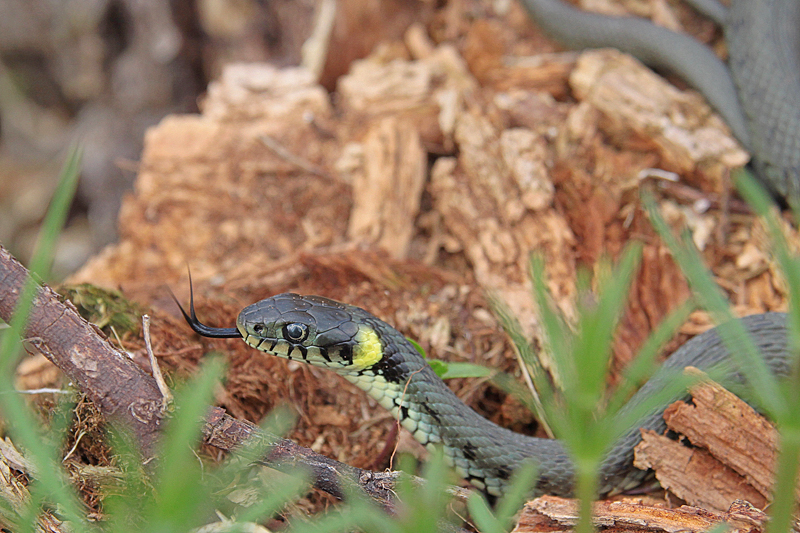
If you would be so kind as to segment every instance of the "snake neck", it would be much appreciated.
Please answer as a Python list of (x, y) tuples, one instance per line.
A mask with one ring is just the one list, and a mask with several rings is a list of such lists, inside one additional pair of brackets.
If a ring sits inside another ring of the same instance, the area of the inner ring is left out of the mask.
[[(427, 364), (420, 359), (421, 363), (415, 360), (404, 360), (404, 364), (415, 366), (414, 370), (404, 373), (405, 381), (394, 382), (359, 373), (342, 374), (346, 379), (364, 391), (392, 414), (398, 422), (431, 452), (441, 446), (447, 463), (462, 477), (475, 487), (494, 497), (504, 494), (513, 473), (527, 461), (533, 462), (537, 469), (537, 483), (531, 490), (532, 497), (548, 494), (562, 496), (572, 496), (574, 489), (574, 463), (560, 440), (538, 438), (516, 433), (493, 423), (480, 415), (464, 403), (444, 384)], [(603, 494), (631, 488), (640, 484), (645, 472), (624, 467), (633, 461), (633, 450), (629, 446), (626, 451), (610, 454), (601, 469), (599, 492)], [(628, 438), (637, 438), (638, 430)]]
[(538, 466), (540, 482), (531, 493), (542, 494), (570, 495), (573, 488), (573, 475), (572, 462), (560, 442), (550, 439), (540, 439), (518, 434), (497, 425), (482, 417), (459, 399), (444, 383), (404, 337), (382, 330), (383, 358), (368, 372), (338, 372), (346, 379), (364, 391), (392, 414), (413, 437), (431, 451), (440, 446), (448, 463), (464, 478), (474, 486), (493, 496), (502, 496), (513, 472), (526, 460), (531, 460)]

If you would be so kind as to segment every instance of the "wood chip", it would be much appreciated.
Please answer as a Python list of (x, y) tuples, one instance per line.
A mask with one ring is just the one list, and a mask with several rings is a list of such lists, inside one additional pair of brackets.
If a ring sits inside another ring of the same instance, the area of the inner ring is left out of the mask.
[(726, 508), (733, 499), (746, 499), (761, 509), (767, 504), (773, 479), (777, 450), (777, 433), (773, 425), (742, 400), (716, 383), (705, 382), (692, 389), (693, 403), (675, 402), (664, 412), (664, 417), (671, 430), (684, 436), (695, 448), (690, 448), (677, 441), (649, 432), (643, 432), (643, 441), (637, 446), (635, 465), (639, 468), (653, 468), (657, 478), (664, 487), (691, 504), (720, 510)]
[[(724, 522), (730, 527), (729, 531), (755, 532), (763, 531), (766, 520), (766, 514), (744, 501), (739, 500), (734, 502), (726, 512), (713, 512), (695, 507), (685, 506), (674, 509), (667, 509), (662, 506), (643, 503), (639, 501), (600, 501), (593, 505), (593, 524), (601, 531), (651, 532), (658, 531), (673, 533), (688, 533), (706, 531), (716, 524)], [(544, 496), (527, 503), (512, 533), (571, 531), (578, 522), (578, 506), (576, 500), (550, 496)]]
[(398, 259), (405, 258), (415, 230), (414, 222), (420, 209), (421, 196), (426, 178), (426, 155), (423, 150), (416, 125), (392, 116), (381, 120), (370, 128), (363, 145), (363, 167), (353, 173), (353, 206), (349, 220), (348, 237), (357, 242), (372, 243), (385, 250)]
[(648, 430), (642, 432), (643, 441), (636, 447), (636, 459), (634, 464), (638, 469), (655, 469), (656, 477), (662, 486), (683, 500), (696, 506), (720, 511), (725, 509), (736, 499), (746, 499), (762, 509), (766, 504), (766, 499), (740, 475), (716, 459), (707, 450), (691, 448), (677, 441)]
[(773, 425), (742, 400), (716, 383), (708, 382), (692, 389), (693, 405), (682, 402), (675, 403), (667, 409), (664, 416), (669, 428), (686, 436), (693, 444), (707, 449), (722, 462), (729, 465), (744, 476), (755, 488), (765, 496), (769, 494), (774, 474), (778, 440), (777, 431)]
[(718, 193), (724, 190), (723, 176), (727, 169), (745, 164), (749, 157), (732, 138), (726, 126), (704, 101), (695, 94), (681, 91), (631, 57), (616, 50), (597, 50), (582, 53), (570, 78), (570, 83), (577, 97), (599, 110), (605, 119), (601, 124), (604, 130), (619, 139), (634, 137), (652, 143), (670, 170), (684, 174), (701, 170), (707, 177), (709, 185)]

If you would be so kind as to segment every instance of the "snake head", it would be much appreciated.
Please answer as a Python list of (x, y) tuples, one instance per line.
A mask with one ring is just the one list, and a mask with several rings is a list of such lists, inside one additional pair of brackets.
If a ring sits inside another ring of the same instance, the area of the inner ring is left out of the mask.
[(354, 315), (362, 311), (358, 308), (316, 296), (302, 296), (291, 293), (284, 293), (258, 302), (243, 309), (237, 319), (237, 328), (246, 343), (258, 350), (288, 359), (297, 359), (318, 366), (325, 366), (341, 372), (358, 371), (373, 365), (382, 358), (382, 348), (380, 340), (372, 328), (365, 322), (356, 320)]

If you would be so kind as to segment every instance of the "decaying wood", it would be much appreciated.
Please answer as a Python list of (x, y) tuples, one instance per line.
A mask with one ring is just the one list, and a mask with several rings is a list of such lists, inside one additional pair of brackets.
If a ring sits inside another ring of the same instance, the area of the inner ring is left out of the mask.
[[(713, 207), (725, 203), (725, 176), (744, 156), (721, 122), (694, 93), (677, 90), (638, 63), (608, 52), (554, 53), (555, 47), (525, 48), (524, 57), (506, 43), (511, 26), (498, 19), (488, 23), (470, 11), (469, 21), (458, 16), (458, 3), (449, 2), (446, 27), (434, 43), (415, 27), (403, 43), (394, 43), (353, 64), (333, 99), (303, 69), (278, 69), (262, 65), (232, 65), (210, 88), (199, 116), (169, 117), (148, 133), (135, 193), (127, 198), (120, 218), (121, 238), (73, 278), (111, 286), (147, 286), (179, 279), (190, 261), (198, 280), (239, 292), (242, 299), (295, 289), (303, 255), (316, 258), (333, 250), (384, 247), (396, 257), (425, 261), (466, 274), (485, 290), (505, 300), (529, 331), (537, 328), (527, 280), (529, 252), (536, 251), (545, 258), (550, 289), (567, 316), (573, 310), (578, 264), (594, 264), (601, 256), (615, 258), (628, 239), (644, 242), (642, 269), (632, 289), (629, 311), (620, 323), (618, 359), (625, 360), (671, 308), (690, 295), (681, 275), (643, 216), (638, 202), (641, 172), (653, 166), (680, 173), (686, 187), (699, 187), (696, 198), (667, 193), (661, 199), (669, 223), (701, 228), (708, 258), (726, 258), (711, 264), (745, 314), (784, 306), (786, 293), (772, 267), (766, 239), (759, 239), (759, 224), (746, 216), (734, 222), (732, 240), (713, 239), (722, 217)], [(382, 188), (362, 188), (360, 175), (397, 172), (405, 160), (417, 166), (417, 146), (434, 163), (424, 191), (412, 170), (404, 187), (388, 193), (407, 202), (384, 217), (395, 205)], [(374, 283), (354, 301), (349, 288), (368, 284), (343, 270), (329, 269), (327, 291), (341, 290), (352, 303), (379, 310)], [(262, 383), (230, 393), (261, 408), (271, 393)], [(418, 309), (409, 298), (396, 304), (432, 323), (434, 297)], [(463, 341), (447, 327), (432, 345), (446, 347)], [(361, 459), (376, 447), (350, 435), (342, 449), (360, 446)], [(691, 205), (713, 192), (712, 212), (696, 213)], [(453, 351), (461, 355), (484, 357), (485, 348)], [(352, 404), (342, 408), (352, 421), (362, 414)], [(306, 400), (311, 421), (320, 396)], [(261, 140), (266, 135), (277, 142), (268, 149)], [(358, 405), (365, 414), (373, 408), (367, 401)], [(326, 278), (311, 268), (308, 278)], [(697, 318), (683, 333), (705, 322)], [(490, 316), (484, 327), (496, 328)]]
[[(544, 133), (527, 128), (500, 129), (477, 108), (461, 111), (455, 122), (454, 139), (460, 150), (459, 158), (439, 157), (431, 171), (430, 190), (437, 210), (442, 216), (447, 230), (453, 237), (448, 252), (462, 252), (469, 258), (478, 281), (488, 290), (502, 292), (504, 300), (529, 321), (522, 324), (527, 328), (531, 327), (533, 314), (526, 273), (529, 250), (537, 250), (547, 257), (561, 257), (560, 261), (548, 264), (549, 286), (557, 301), (569, 309), (574, 286), (560, 282), (572, 277), (576, 267), (568, 252), (575, 244), (575, 237), (563, 215), (550, 208), (553, 198), (553, 185), (548, 172), (548, 142)], [(549, 114), (554, 121), (563, 120), (561, 106), (553, 102)]]
[[(5, 506), (7, 506), (19, 516), (25, 516), (26, 509), (30, 501), (30, 494), (27, 486), (20, 481), (14, 474), (15, 471), (27, 476), (34, 474), (28, 462), (14, 446), (8, 438), (0, 441), (0, 496)], [(73, 528), (64, 525), (62, 521), (58, 519), (52, 511), (46, 509), (36, 517), (36, 531), (42, 533), (62, 533), (73, 531)], [(10, 516), (3, 516), (2, 522), (7, 526), (14, 526), (5, 520)]]
[(778, 437), (775, 427), (748, 404), (716, 383), (706, 383), (692, 388), (693, 406), (682, 402), (671, 405), (663, 415), (670, 428), (688, 438), (693, 444), (707, 449), (722, 462), (741, 474), (760, 492), (765, 496), (769, 495), (774, 477), (774, 467), (777, 455)]
[(391, 116), (379, 121), (370, 128), (363, 144), (363, 166), (353, 175), (353, 211), (349, 221), (348, 237), (356, 241), (375, 244), (381, 248), (390, 251), (395, 258), (405, 258), (415, 229), (414, 222), (419, 212), (421, 195), (426, 175), (426, 155), (422, 148), (418, 131), (414, 124)]
[(642, 432), (643, 441), (637, 446), (634, 466), (641, 469), (653, 469), (660, 484), (678, 497), (694, 506), (720, 511), (727, 508), (734, 499), (745, 499), (761, 509), (768, 503), (763, 495), (746, 482), (745, 478), (719, 461), (707, 451), (700, 448), (691, 448), (680, 442), (648, 430)]
[(705, 382), (692, 388), (693, 404), (678, 401), (666, 409), (664, 416), (669, 428), (687, 439), (695, 448), (688, 448), (681, 443), (652, 432), (643, 432), (643, 440), (637, 448), (635, 465), (639, 468), (653, 468), (661, 485), (689, 503), (716, 509), (725, 509), (733, 499), (746, 499), (762, 509), (769, 501), (777, 447), (777, 433), (774, 426), (738, 397), (717, 384)]
[[(731, 531), (752, 532), (763, 531), (766, 520), (766, 514), (744, 501), (735, 501), (726, 512), (713, 512), (694, 507), (684, 506), (674, 509), (637, 502), (633, 503), (626, 501), (598, 501), (593, 506), (593, 523), (601, 531), (690, 533), (704, 531), (721, 522), (727, 523)], [(527, 503), (513, 532), (518, 533), (570, 531), (578, 523), (578, 508), (576, 500), (550, 496), (544, 496)]]
[(749, 155), (728, 135), (726, 127), (700, 96), (690, 92), (682, 92), (648, 69), (641, 67), (635, 59), (616, 50), (607, 49), (582, 53), (570, 77), (570, 84), (578, 98), (599, 111), (603, 118), (601, 125), (604, 131), (626, 143), (636, 142), (651, 143), (660, 154), (666, 169), (685, 174), (700, 170), (711, 179), (709, 183), (721, 187), (723, 174), (728, 168), (745, 165)]
[(577, 55), (575, 51), (557, 52), (542, 51), (534, 55), (520, 57), (506, 54), (501, 30), (494, 21), (483, 20), (479, 19), (469, 28), (462, 52), (469, 66), (470, 70), (483, 86), (492, 88), (497, 91), (504, 91), (522, 89), (531, 92), (547, 92), (561, 99), (569, 94), (568, 81), (569, 72), (573, 69)]

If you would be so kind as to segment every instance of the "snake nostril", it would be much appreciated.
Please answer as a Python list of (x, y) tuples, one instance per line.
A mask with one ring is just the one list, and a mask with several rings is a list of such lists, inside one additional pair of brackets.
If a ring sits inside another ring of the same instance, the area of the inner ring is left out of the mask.
[(253, 330), (256, 334), (261, 335), (265, 330), (265, 326), (262, 324), (257, 324), (253, 326)]

